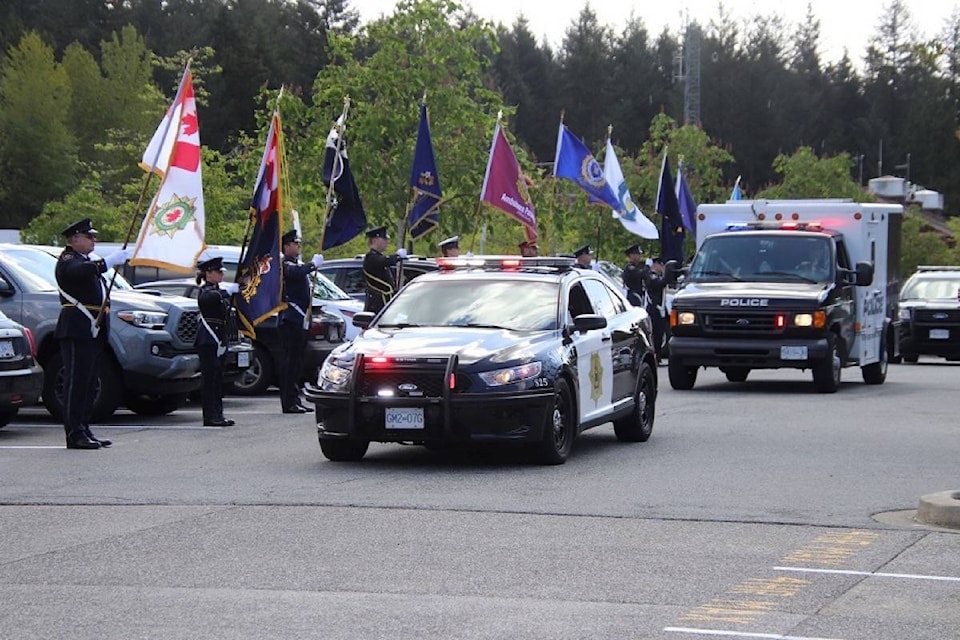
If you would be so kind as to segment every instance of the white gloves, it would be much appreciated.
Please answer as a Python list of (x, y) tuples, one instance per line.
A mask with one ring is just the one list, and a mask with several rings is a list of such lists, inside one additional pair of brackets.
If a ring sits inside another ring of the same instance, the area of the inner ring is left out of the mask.
[(652, 267), (653, 263), (653, 262), (652, 258), (647, 258), (645, 262), (645, 265), (648, 267)]
[(230, 283), (226, 282), (220, 282), (218, 286), (222, 290), (227, 292), (228, 294), (233, 295), (239, 292), (239, 284), (235, 282)]
[(405, 249), (405, 248), (400, 247), (402, 248), (398, 248), (396, 253), (398, 257), (402, 259), (406, 259), (407, 257), (407, 253)]
[(324, 257), (320, 254), (314, 254), (311, 261), (315, 268), (319, 268), (324, 262)]
[(104, 258), (104, 262), (107, 268), (111, 268), (125, 263), (130, 257), (132, 253), (130, 249), (122, 249), (112, 253)]

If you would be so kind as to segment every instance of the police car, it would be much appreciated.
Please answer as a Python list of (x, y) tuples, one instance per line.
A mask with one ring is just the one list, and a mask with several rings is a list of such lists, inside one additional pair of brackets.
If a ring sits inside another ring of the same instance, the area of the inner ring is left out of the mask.
[(538, 462), (559, 465), (568, 459), (575, 437), (582, 431), (612, 421), (618, 440), (643, 443), (651, 437), (658, 383), (649, 318), (643, 309), (631, 305), (609, 280), (595, 271), (576, 269), (572, 258), (521, 258), (509, 255), (438, 259), (439, 270), (416, 278), (403, 288), (377, 316), (367, 312), (355, 314), (353, 322), (364, 329), (356, 339), (332, 351), (320, 369), (316, 385), (307, 385), (305, 397), (315, 405), (320, 448), (328, 460), (351, 461), (362, 459), (371, 441), (421, 444), (433, 448), (456, 442), (524, 443)]

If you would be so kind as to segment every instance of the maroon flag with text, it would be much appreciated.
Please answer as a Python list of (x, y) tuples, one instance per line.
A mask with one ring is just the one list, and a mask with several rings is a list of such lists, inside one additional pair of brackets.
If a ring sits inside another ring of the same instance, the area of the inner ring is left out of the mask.
[(480, 201), (503, 211), (524, 225), (528, 240), (534, 240), (538, 237), (535, 210), (528, 191), (528, 179), (522, 172), (516, 157), (498, 121), (495, 129), (480, 197)]

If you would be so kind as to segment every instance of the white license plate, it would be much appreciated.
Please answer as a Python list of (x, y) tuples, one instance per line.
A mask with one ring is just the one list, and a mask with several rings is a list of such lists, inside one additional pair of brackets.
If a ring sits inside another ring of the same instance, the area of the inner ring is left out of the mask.
[(807, 346), (781, 346), (781, 360), (804, 360), (808, 359), (808, 350)]
[(15, 353), (13, 347), (12, 341), (8, 340), (0, 340), (0, 358), (9, 358), (14, 357)]
[(250, 366), (250, 352), (246, 351), (238, 352), (238, 367), (243, 368)]
[(944, 340), (949, 339), (949, 329), (929, 329), (929, 338), (935, 340)]
[(413, 408), (386, 408), (385, 413), (385, 427), (387, 430), (396, 429), (412, 429), (416, 430), (425, 428), (423, 408), (417, 407)]

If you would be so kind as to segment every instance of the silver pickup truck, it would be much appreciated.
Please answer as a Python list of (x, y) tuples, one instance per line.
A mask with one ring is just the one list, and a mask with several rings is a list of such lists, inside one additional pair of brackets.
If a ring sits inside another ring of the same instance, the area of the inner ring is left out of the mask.
[[(197, 328), (198, 311), (196, 301), (172, 297), (161, 298), (134, 291), (122, 278), (117, 278), (111, 296), (111, 328), (107, 353), (101, 358), (98, 368), (92, 417), (96, 422), (109, 416), (122, 404), (134, 412), (145, 415), (163, 415), (176, 410), (186, 402), (189, 393), (200, 388), (199, 361), (193, 343)], [(0, 309), (9, 317), (30, 328), (36, 338), (38, 359), (44, 370), (43, 403), (57, 420), (62, 416), (63, 366), (54, 332), (59, 315), (60, 303), (54, 271), (59, 250), (55, 247), (36, 247), (12, 244), (0, 244)], [(224, 372), (226, 379), (237, 376), (249, 365), (251, 346), (237, 339), (230, 344)]]

